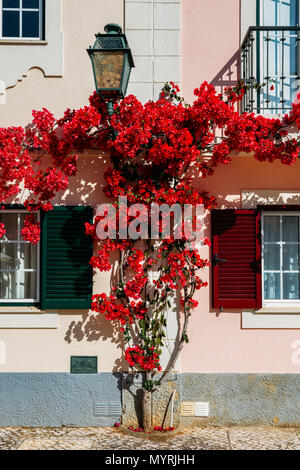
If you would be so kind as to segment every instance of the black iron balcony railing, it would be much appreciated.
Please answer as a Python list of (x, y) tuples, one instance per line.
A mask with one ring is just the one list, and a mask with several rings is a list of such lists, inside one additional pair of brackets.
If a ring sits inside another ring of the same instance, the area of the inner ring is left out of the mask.
[(247, 88), (242, 104), (242, 111), (255, 112), (259, 114), (267, 113), (282, 114), (290, 110), (296, 95), (300, 88), (299, 52), (300, 30), (300, 26), (292, 26), (288, 27), (278, 26), (264, 26), (260, 27), (250, 27), (241, 46), (241, 76)]

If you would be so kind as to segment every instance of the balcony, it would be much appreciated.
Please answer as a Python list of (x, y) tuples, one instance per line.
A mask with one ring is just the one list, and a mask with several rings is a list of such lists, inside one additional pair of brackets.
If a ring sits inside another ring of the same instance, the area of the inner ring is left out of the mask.
[(241, 78), (247, 86), (247, 90), (242, 102), (242, 112), (254, 112), (258, 114), (283, 114), (290, 110), (293, 102), (300, 87), (299, 53), (300, 27), (296, 26), (285, 27), (285, 26), (264, 26), (260, 27), (250, 27), (241, 46)]

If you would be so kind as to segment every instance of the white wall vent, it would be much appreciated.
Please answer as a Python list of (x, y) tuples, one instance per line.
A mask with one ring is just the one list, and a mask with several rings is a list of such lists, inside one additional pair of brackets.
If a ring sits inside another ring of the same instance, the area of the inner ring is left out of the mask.
[(195, 405), (194, 402), (185, 402), (181, 403), (181, 415), (184, 416), (194, 416), (195, 409)]
[(121, 416), (122, 412), (121, 405), (119, 402), (112, 402), (108, 404), (108, 408), (109, 416), (117, 416), (117, 417)]
[(94, 416), (108, 416), (108, 403), (94, 403), (93, 412)]
[(106, 416), (111, 416), (120, 417), (122, 413), (121, 407), (121, 403), (119, 402), (112, 402), (102, 403), (96, 402), (98, 403), (94, 403), (93, 409), (93, 413), (95, 417)]
[(209, 402), (182, 402), (181, 405), (181, 415), (184, 416), (207, 417), (209, 416)]
[(195, 402), (195, 416), (198, 417), (208, 417), (209, 415), (209, 403), (207, 402)]

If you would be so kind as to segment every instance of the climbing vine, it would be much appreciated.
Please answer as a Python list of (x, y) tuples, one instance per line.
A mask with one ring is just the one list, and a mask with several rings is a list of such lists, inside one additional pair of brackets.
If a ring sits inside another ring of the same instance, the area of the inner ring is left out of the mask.
[[(194, 189), (193, 182), (195, 176), (205, 178), (212, 175), (219, 164), (230, 164), (233, 152), (247, 152), (260, 161), (279, 161), (289, 165), (298, 160), (300, 143), (289, 131), (292, 125), (300, 129), (300, 103), (293, 105), (293, 109), (281, 119), (274, 119), (247, 113), (239, 113), (237, 108), (246, 88), (242, 83), (227, 89), (223, 95), (217, 93), (214, 87), (205, 82), (195, 90), (195, 101), (190, 106), (180, 97), (178, 87), (171, 82), (165, 86), (158, 101), (143, 104), (133, 95), (115, 103), (113, 117), (108, 116), (105, 104), (96, 93), (91, 96), (89, 106), (76, 110), (67, 110), (62, 118), (57, 120), (48, 110), (34, 111), (32, 123), (25, 128), (13, 127), (0, 129), (0, 204), (10, 202), (24, 189), (28, 195), (23, 205), (31, 212), (51, 210), (53, 198), (68, 187), (71, 178), (76, 175), (78, 155), (85, 149), (96, 149), (110, 155), (111, 163), (105, 172), (105, 193), (110, 199), (118, 219), (128, 228), (135, 218), (130, 209), (133, 204), (140, 204), (150, 212), (153, 204), (204, 206), (207, 211), (216, 206), (215, 196)], [(86, 224), (86, 234), (93, 237), (98, 248), (90, 262), (95, 271), (111, 271), (114, 252), (119, 254), (118, 279), (110, 294), (98, 293), (93, 294), (91, 309), (97, 315), (104, 315), (106, 319), (119, 324), (125, 342), (125, 359), (131, 368), (148, 372), (143, 388), (152, 391), (165, 378), (168, 368), (155, 378), (155, 374), (161, 371), (160, 359), (165, 339), (167, 322), (166, 311), (171, 308), (171, 299), (177, 299), (179, 318), (179, 333), (169, 365), (174, 364), (184, 344), (188, 341), (188, 321), (193, 310), (199, 306), (194, 298), (195, 292), (208, 284), (201, 279), (201, 271), (210, 264), (200, 256), (198, 248), (191, 248), (189, 235), (184, 234), (179, 240), (173, 233), (163, 238), (164, 224), (160, 219), (157, 229), (159, 234), (157, 241), (150, 237), (136, 240), (119, 236), (118, 225), (115, 235), (99, 241), (97, 227), (107, 215), (96, 214), (93, 224)], [(30, 213), (26, 218), (21, 236), (32, 243), (38, 243), (40, 227)], [(126, 211), (119, 204), (120, 197), (127, 198), (128, 205)], [(0, 238), (5, 232), (5, 225), (0, 224)], [(145, 223), (150, 227), (154, 222), (150, 217)], [(202, 244), (209, 244), (209, 240), (204, 239)], [(43, 163), (50, 158), (50, 164)]]

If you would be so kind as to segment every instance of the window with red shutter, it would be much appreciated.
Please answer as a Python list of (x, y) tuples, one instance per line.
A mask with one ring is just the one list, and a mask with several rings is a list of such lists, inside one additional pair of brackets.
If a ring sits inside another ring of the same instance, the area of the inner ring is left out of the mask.
[(212, 211), (212, 261), (213, 283), (213, 301), (212, 303), (214, 308), (261, 308), (261, 242), (260, 211), (254, 210), (235, 210), (227, 209)]

